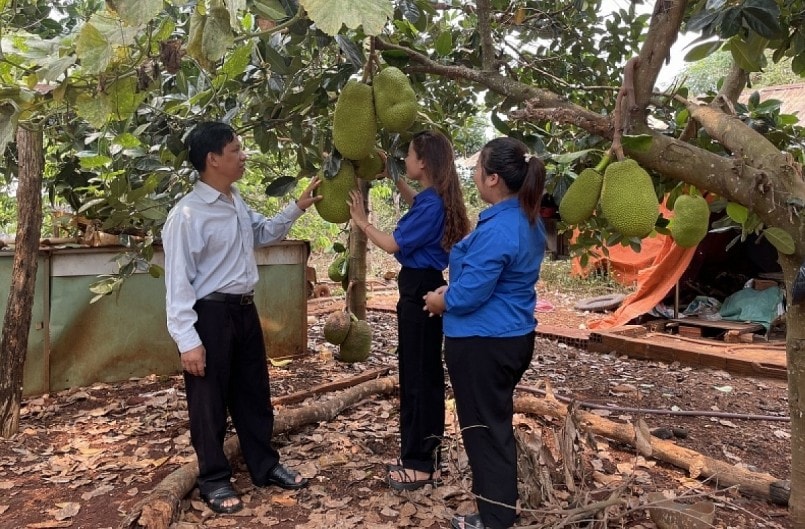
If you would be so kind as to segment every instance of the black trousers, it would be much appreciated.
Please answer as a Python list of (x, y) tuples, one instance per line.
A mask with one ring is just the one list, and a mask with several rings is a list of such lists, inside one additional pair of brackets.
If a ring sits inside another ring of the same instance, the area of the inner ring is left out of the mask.
[[(478, 508), (484, 525), (493, 529), (510, 528), (516, 520), (517, 482), (516, 448), (512, 425), (513, 415), (513, 391), (532, 360), (535, 336), (533, 332), (524, 336), (508, 338), (475, 337), (465, 338), (445, 338), (445, 357), (456, 402), (457, 411), (465, 448), (473, 475), (473, 493), (478, 496)], [(495, 501), (504, 505), (489, 503), (483, 499)]]
[(442, 354), (442, 317), (430, 317), (424, 309), (424, 294), (445, 284), (441, 271), (430, 269), (416, 269), (403, 267), (398, 278), (399, 300), (397, 305), (400, 402), (401, 461), (404, 467), (426, 472), (433, 472), (440, 463), (440, 448), (444, 432), (445, 416), (444, 402), (445, 382)]
[(279, 454), (271, 445), (274, 419), (271, 401), (265, 346), (256, 306), (229, 302), (199, 301), (194, 307), (198, 315), (196, 327), (206, 351), (206, 363), (205, 376), (200, 377), (184, 372), (190, 422), (191, 439), (199, 464), (198, 486), (203, 495), (230, 481), (232, 471), (223, 449), (228, 411), (238, 435), (243, 456), (253, 482), (258, 486), (267, 485), (267, 473), (279, 462)]

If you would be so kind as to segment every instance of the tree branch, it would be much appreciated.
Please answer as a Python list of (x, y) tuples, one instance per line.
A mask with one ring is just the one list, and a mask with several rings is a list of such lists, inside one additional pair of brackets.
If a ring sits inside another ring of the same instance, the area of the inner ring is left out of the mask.
[(478, 28), (481, 38), (481, 52), (482, 70), (489, 71), (496, 71), (495, 63), (496, 57), (492, 36), (491, 23), (491, 8), (489, 0), (479, 0), (477, 3), (477, 12)]
[[(678, 35), (687, 5), (687, 0), (656, 0), (648, 31), (639, 55), (640, 59), (639, 67), (636, 72), (635, 88), (636, 107), (642, 110), (649, 105), (653, 89), (664, 62), (670, 58), (670, 50)], [(640, 119), (644, 121), (645, 117), (641, 112)]]

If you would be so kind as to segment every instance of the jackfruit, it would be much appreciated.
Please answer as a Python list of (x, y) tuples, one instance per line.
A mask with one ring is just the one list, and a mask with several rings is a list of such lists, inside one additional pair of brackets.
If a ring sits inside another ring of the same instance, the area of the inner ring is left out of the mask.
[(625, 237), (645, 237), (653, 230), (659, 214), (659, 204), (650, 175), (634, 160), (627, 159), (609, 164), (605, 172), (600, 199), (601, 210), (604, 217), (611, 225)]
[(339, 171), (331, 178), (322, 177), (320, 185), (315, 189), (315, 194), (324, 197), (314, 204), (321, 218), (332, 223), (343, 223), (349, 221), (351, 217), (348, 203), (350, 191), (357, 188), (354, 168), (350, 160), (342, 159)]
[(347, 256), (344, 254), (339, 254), (333, 261), (328, 268), (328, 276), (331, 281), (337, 282), (341, 282), (346, 274), (346, 268)]
[(341, 311), (333, 313), (326, 318), (323, 329), (323, 333), (325, 340), (334, 345), (341, 345), (345, 340), (351, 327), (351, 323), (350, 315), (346, 312)]
[(416, 117), (418, 109), (418, 105), (415, 93), (406, 74), (396, 67), (386, 67), (373, 78), (373, 88), (376, 113), (382, 127), (390, 132), (403, 132), (410, 128)]
[(371, 351), (371, 347), (372, 333), (370, 325), (365, 320), (356, 320), (351, 323), (348, 334), (344, 340), (340, 345), (338, 358), (342, 361), (349, 363), (364, 361), (368, 358)]
[(359, 160), (365, 158), (374, 152), (377, 129), (377, 122), (373, 97), (373, 90), (371, 86), (355, 80), (349, 80), (342, 90), (336, 102), (333, 119), (333, 141), (335, 146), (344, 158), (352, 160)]
[(668, 228), (674, 240), (678, 246), (685, 248), (695, 247), (706, 236), (709, 226), (710, 210), (706, 199), (699, 195), (681, 195), (675, 201), (673, 209), (674, 217), (669, 221)]
[(376, 179), (377, 176), (382, 173), (385, 167), (385, 162), (376, 149), (367, 157), (354, 162), (356, 174), (357, 177), (368, 181)]
[(565, 193), (559, 205), (559, 211), (561, 219), (568, 224), (578, 224), (584, 222), (593, 214), (600, 197), (603, 180), (603, 176), (597, 171), (591, 168), (586, 168), (581, 173), (569, 187)]

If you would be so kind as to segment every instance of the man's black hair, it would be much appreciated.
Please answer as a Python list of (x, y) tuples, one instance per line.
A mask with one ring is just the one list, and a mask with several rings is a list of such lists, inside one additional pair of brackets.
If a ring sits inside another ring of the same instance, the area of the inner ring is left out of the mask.
[(218, 154), (222, 154), (225, 146), (235, 140), (236, 134), (234, 130), (230, 125), (220, 122), (202, 122), (197, 125), (190, 131), (185, 140), (185, 144), (188, 151), (188, 159), (195, 169), (201, 173), (206, 169), (206, 162), (207, 156), (210, 152)]

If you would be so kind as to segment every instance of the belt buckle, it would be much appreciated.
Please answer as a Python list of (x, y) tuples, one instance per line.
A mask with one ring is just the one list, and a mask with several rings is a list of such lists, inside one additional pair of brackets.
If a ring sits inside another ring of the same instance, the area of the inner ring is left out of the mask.
[(241, 296), (240, 303), (242, 305), (249, 305), (253, 304), (253, 300), (254, 296), (253, 294), (244, 294)]

